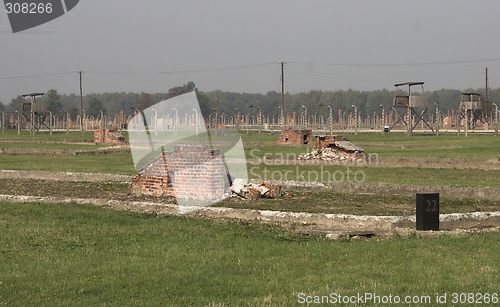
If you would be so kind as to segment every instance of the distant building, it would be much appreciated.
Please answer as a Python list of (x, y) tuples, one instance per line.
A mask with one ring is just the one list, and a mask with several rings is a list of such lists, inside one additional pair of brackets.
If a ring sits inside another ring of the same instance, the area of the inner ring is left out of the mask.
[(292, 130), (291, 129), (283, 131), (276, 142), (276, 144), (283, 145), (304, 145), (311, 144), (312, 140), (312, 130)]

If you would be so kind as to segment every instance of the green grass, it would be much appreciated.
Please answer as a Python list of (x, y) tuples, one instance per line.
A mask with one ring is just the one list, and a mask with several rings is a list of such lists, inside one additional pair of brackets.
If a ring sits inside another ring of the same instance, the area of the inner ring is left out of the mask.
[(52, 136), (48, 131), (42, 131), (38, 132), (33, 135), (27, 130), (21, 130), (19, 135), (17, 130), (6, 129), (4, 134), (0, 134), (0, 139), (5, 140), (17, 140), (32, 141), (45, 142), (49, 141), (54, 142), (65, 142), (69, 140), (74, 141), (92, 141), (94, 136), (93, 131), (88, 131), (84, 134), (80, 133), (82, 132), (70, 131), (67, 135), (65, 130), (53, 130)]
[(278, 165), (261, 163), (248, 165), (249, 178), (260, 180), (280, 180), (304, 182), (347, 183), (373, 183), (406, 184), (433, 186), (452, 186), (475, 187), (491, 187), (500, 188), (500, 179), (499, 172), (495, 170), (443, 169), (419, 168), (392, 168), (341, 166), (319, 165), (302, 165), (298, 163), (295, 165)]
[(15, 148), (23, 149), (27, 149), (58, 150), (96, 150), (102, 148), (109, 147), (109, 145), (97, 145), (93, 143), (82, 144), (70, 143), (40, 143), (21, 141), (17, 141), (13, 142), (1, 141), (0, 144), (0, 148), (10, 149)]
[[(351, 135), (346, 136), (356, 144), (361, 144), (369, 155), (375, 153), (380, 156), (413, 157), (483, 158), (498, 159), (500, 155), (500, 140), (493, 135), (472, 134), (467, 138), (450, 134), (437, 136), (427, 135), (417, 135), (409, 137), (401, 133), (391, 133), (388, 137), (374, 133), (370, 134), (365, 133), (357, 136)], [(305, 181), (316, 181), (315, 174), (320, 174), (325, 171), (330, 172), (330, 181), (341, 181), (340, 173), (333, 179), (333, 175), (337, 170), (344, 173), (343, 182), (348, 180), (346, 167), (329, 167), (328, 169), (309, 165), (269, 165), (261, 163), (264, 157), (293, 163), (295, 158), (299, 155), (313, 150), (313, 146), (271, 146), (266, 143), (276, 139), (278, 135), (243, 134), (243, 140), (251, 145), (245, 146), (246, 158), (251, 159), (248, 167), (250, 177), (256, 179), (278, 179), (287, 173), (290, 180)], [(376, 182), (426, 185), (492, 187), (500, 187), (500, 180), (495, 171), (455, 169), (407, 168), (349, 168), (354, 173), (358, 172), (357, 180), (362, 179), (360, 171), (364, 174), (363, 182), (372, 183)], [(103, 155), (54, 156), (0, 155), (0, 169), (21, 170), (63, 171), (136, 175), (130, 152)], [(97, 148), (92, 146), (55, 143), (70, 139), (89, 138), (90, 131), (85, 136), (78, 132), (71, 132), (67, 137), (65, 133), (59, 132), (50, 137), (47, 132), (31, 135), (24, 130), (22, 136), (24, 141), (18, 141), (17, 134), (7, 130), (6, 137), (0, 144), (6, 144), (10, 148), (74, 148)], [(329, 181), (325, 174), (324, 178), (317, 181)], [(256, 145), (263, 142), (262, 146)], [(265, 171), (269, 172), (266, 176)]]
[[(374, 133), (364, 133), (357, 136), (351, 135), (345, 135), (349, 140), (355, 144), (363, 148), (367, 154), (377, 154), (382, 157), (418, 157), (453, 158), (463, 158), (500, 159), (500, 138), (493, 135), (479, 134), (469, 135), (466, 139), (463, 135), (459, 137), (453, 134), (447, 134), (438, 136), (426, 135), (417, 135), (410, 137), (400, 133), (387, 136)], [(248, 143), (245, 147), (246, 158), (261, 159), (265, 156), (271, 158), (286, 159), (288, 155), (292, 157), (314, 150), (314, 144), (297, 146), (277, 146), (267, 143), (258, 144), (266, 141), (271, 137), (276, 140), (277, 136), (263, 136), (254, 135), (243, 137), (243, 140)]]
[(364, 133), (357, 136), (352, 135), (347, 136), (350, 141), (361, 146), (367, 153), (376, 153), (380, 156), (411, 157), (461, 158), (479, 158), (500, 159), (500, 138), (490, 134), (471, 134), (466, 139), (463, 135), (459, 136), (455, 134), (446, 134), (437, 136), (429, 135), (416, 135), (410, 137), (400, 133), (386, 136), (378, 134), (370, 134)]
[[(157, 218), (153, 215), (113, 211), (97, 207), (76, 205), (24, 204), (0, 203), (0, 304), (8, 306), (268, 306), (299, 306), (299, 294), (312, 295), (375, 293), (380, 296), (429, 295), (435, 305), (435, 295), (447, 293), (447, 306), (451, 306), (451, 293), (498, 293), (500, 258), (499, 232), (479, 235), (445, 236), (424, 239), (417, 237), (403, 239), (356, 241), (329, 241), (313, 236), (309, 237), (289, 233), (277, 227), (252, 223), (218, 222), (178, 217)], [(361, 306), (374, 306), (369, 303)]]
[[(345, 295), (370, 292), (381, 296), (430, 295), (432, 302), (422, 306), (435, 306), (435, 295), (447, 293), (447, 306), (468, 304), (452, 304), (452, 293), (498, 293), (500, 258), (499, 233), (487, 233), (479, 235), (444, 236), (423, 239), (416, 234), (410, 238), (374, 239), (364, 241), (348, 240), (333, 242), (319, 237), (293, 234), (277, 227), (255, 223), (218, 222), (182, 217), (164, 217), (79, 205), (0, 203), (0, 305), (17, 306), (304, 306), (298, 303), (298, 294), (327, 296), (334, 292)], [(367, 151), (387, 148), (386, 152), (376, 152), (382, 156), (407, 156), (495, 158), (500, 148), (494, 136), (471, 135), (467, 138), (416, 136), (412, 138), (391, 133), (387, 138), (374, 134), (347, 137), (356, 144), (362, 144)], [(15, 169), (104, 173), (135, 174), (130, 154), (121, 154), (42, 157), (23, 155), (0, 155), (0, 169)], [(404, 183), (432, 185), (500, 186), (495, 171), (412, 169), (354, 168), (350, 171), (364, 171), (366, 182)], [(331, 205), (347, 212), (365, 212), (368, 201), (389, 211), (405, 202), (412, 203), (414, 198), (358, 195), (342, 195), (344, 202)], [(459, 212), (465, 207), (494, 208), (496, 203), (470, 200), (448, 200), (443, 198), (441, 204), (443, 209)], [(254, 153), (259, 159), (267, 153), (274, 155), (305, 152), (307, 147), (248, 146), (247, 155), (254, 149), (262, 150)], [(59, 134), (50, 139), (46, 136), (20, 136), (30, 143), (41, 141), (37, 146), (43, 147), (50, 142), (64, 142), (68, 140), (83, 140), (79, 133)], [(319, 195), (318, 207), (326, 207), (330, 199), (340, 196), (329, 191)], [(276, 136), (243, 136), (246, 142), (271, 142)], [(287, 166), (258, 164), (249, 166), (268, 167), (270, 171), (294, 170), (294, 166)], [(290, 208), (303, 206), (308, 193), (298, 194), (297, 203), (289, 202)], [(299, 172), (318, 171), (318, 166), (300, 166)], [(334, 170), (346, 171), (346, 167), (338, 167)], [(281, 205), (275, 201), (271, 206)], [(361, 306), (374, 306), (368, 303)]]
[[(410, 168), (368, 168), (349, 166), (324, 166), (304, 165), (299, 161), (294, 161), (294, 158), (301, 154), (314, 150), (313, 146), (245, 146), (246, 158), (252, 159), (248, 166), (249, 176), (254, 179), (284, 179), (300, 181), (343, 182), (351, 181), (356, 182), (355, 177), (347, 178), (347, 172), (351, 171), (353, 176), (358, 172), (358, 179), (366, 183), (384, 183), (447, 186), (490, 187), (500, 187), (500, 178), (497, 171), (458, 169)], [(347, 134), (347, 138), (356, 144), (360, 144), (368, 155), (375, 154), (381, 157), (418, 157), (455, 158), (465, 159), (469, 158), (500, 159), (500, 139), (494, 135), (476, 134), (467, 137), (450, 134), (437, 136), (427, 135), (417, 135), (409, 137), (401, 133), (393, 133), (387, 136), (374, 133), (363, 133), (356, 136)], [(246, 137), (247, 141), (258, 142), (262, 137), (255, 135)], [(277, 160), (264, 163), (264, 157)], [(279, 165), (287, 162), (293, 165)]]
[(250, 131), (250, 133), (246, 135), (246, 131), (242, 130), (240, 130), (240, 134), (243, 142), (263, 142), (272, 143), (276, 142), (281, 132), (279, 131), (275, 131), (273, 135), (267, 132), (259, 135), (258, 132), (254, 131)]
[(245, 155), (247, 159), (255, 159), (259, 161), (263, 159), (277, 159), (281, 161), (292, 161), (296, 159), (300, 155), (313, 151), (315, 147), (295, 146), (250, 146), (246, 145), (248, 146), (244, 146)]
[[(467, 138), (453, 134), (444, 134), (437, 136), (419, 134), (409, 137), (402, 133), (392, 133), (386, 136), (376, 133), (361, 133), (357, 136), (350, 134), (345, 135), (350, 141), (363, 147), (367, 153), (376, 153), (382, 156), (413, 157), (438, 157), (461, 158), (500, 158), (500, 139), (492, 134), (470, 134)], [(31, 136), (28, 131), (22, 130), (21, 135), (17, 135), (17, 131), (6, 129), (4, 135), (0, 135), (0, 144), (9, 144), (2, 147), (11, 147), (28, 148), (30, 143), (37, 143), (35, 148), (52, 148), (54, 142), (80, 142), (93, 140), (93, 131), (88, 131), (85, 135), (80, 132), (72, 131), (67, 135), (65, 131), (57, 131), (51, 135), (47, 132), (40, 132)], [(244, 130), (240, 131), (243, 142), (249, 144), (244, 148), (248, 158), (252, 156), (250, 152), (255, 149), (253, 156), (261, 157), (265, 155), (284, 154), (290, 153), (299, 154), (313, 150), (314, 144), (307, 146), (278, 146), (270, 145), (278, 139), (279, 131), (272, 135), (267, 133), (259, 135), (254, 131), (247, 135)], [(128, 140), (128, 135), (125, 130), (121, 132)], [(162, 131), (158, 134), (161, 138)], [(195, 136), (191, 137), (196, 140)]]
[(115, 153), (113, 154), (79, 155), (38, 156), (26, 155), (0, 155), (0, 169), (9, 170), (29, 170), (40, 171), (63, 172), (103, 173), (127, 175), (136, 175), (137, 173), (134, 167), (131, 154), (129, 153)]
[(95, 150), (100, 148), (109, 147), (109, 144), (97, 144), (93, 143), (93, 131), (89, 131), (85, 133), (71, 131), (67, 136), (65, 131), (54, 131), (52, 135), (45, 131), (39, 132), (34, 135), (30, 135), (28, 131), (22, 130), (19, 136), (16, 131), (10, 130), (6, 130), (4, 135), (0, 134), (0, 148), (38, 149), (57, 150)]

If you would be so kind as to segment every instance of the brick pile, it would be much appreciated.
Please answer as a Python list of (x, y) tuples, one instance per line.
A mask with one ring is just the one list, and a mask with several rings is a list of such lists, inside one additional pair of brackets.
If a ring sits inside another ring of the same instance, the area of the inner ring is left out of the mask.
[(345, 137), (341, 136), (321, 136), (316, 138), (316, 149), (309, 153), (301, 155), (296, 159), (301, 160), (311, 160), (334, 161), (354, 161), (363, 160), (365, 156), (364, 150), (348, 141)]

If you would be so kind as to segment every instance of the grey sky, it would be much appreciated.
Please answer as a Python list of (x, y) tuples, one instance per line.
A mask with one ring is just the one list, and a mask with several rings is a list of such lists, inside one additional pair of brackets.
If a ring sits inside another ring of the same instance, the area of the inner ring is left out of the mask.
[[(110, 92), (166, 92), (170, 88), (193, 80), (201, 91), (215, 90), (264, 93), (274, 90), (280, 93), (280, 71), (278, 61), (285, 61), (285, 91), (292, 93), (317, 89), (324, 90), (353, 89), (360, 90), (393, 89), (393, 83), (424, 80), (427, 91), (445, 88), (460, 89), (484, 87), (484, 68), (489, 68), (490, 88), (500, 87), (499, 1), (434, 0), (430, 1), (326, 1), (254, 0), (250, 1), (156, 0), (80, 0), (79, 4), (64, 16), (30, 30), (12, 34), (5, 10), (0, 11), (0, 39), (1, 43), (0, 74), (0, 101), (7, 105), (18, 94), (55, 89), (64, 94), (79, 93), (77, 70), (83, 70), (83, 94)], [(25, 78), (13, 78), (20, 76), (41, 76)], [(241, 66), (245, 68), (221, 70)]]

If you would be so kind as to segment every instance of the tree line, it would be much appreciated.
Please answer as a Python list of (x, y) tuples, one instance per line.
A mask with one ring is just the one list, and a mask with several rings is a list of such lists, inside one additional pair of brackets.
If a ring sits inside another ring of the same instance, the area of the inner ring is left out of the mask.
[[(165, 93), (134, 93), (116, 92), (112, 93), (90, 94), (83, 96), (83, 108), (87, 116), (97, 117), (101, 112), (108, 117), (113, 117), (123, 112), (127, 115), (133, 114), (136, 109), (142, 110), (163, 100), (192, 91), (196, 91), (202, 114), (206, 119), (216, 109), (219, 115), (225, 114), (229, 116), (236, 114), (236, 107), (241, 114), (258, 115), (258, 106), (266, 116), (280, 115), (281, 93), (272, 90), (266, 94), (228, 92), (219, 90), (204, 92), (198, 90), (194, 82), (190, 81), (184, 85), (171, 88)], [(371, 91), (350, 90), (326, 91), (312, 90), (295, 94), (286, 93), (284, 97), (285, 103), (285, 112), (296, 112), (300, 114), (305, 106), (309, 114), (328, 115), (328, 105), (334, 110), (334, 117), (338, 109), (350, 112), (353, 104), (357, 107), (363, 117), (370, 116), (375, 112), (380, 113), (380, 105), (384, 106), (385, 110), (391, 110), (395, 92), (386, 89)], [(80, 96), (73, 94), (59, 94), (56, 89), (51, 89), (41, 98), (37, 98), (37, 102), (45, 103), (47, 110), (54, 115), (69, 115), (75, 120), (80, 111)], [(442, 113), (458, 109), (462, 91), (451, 89), (443, 89), (426, 93), (430, 111), (434, 109), (434, 103), (438, 106)], [(14, 113), (21, 110), (22, 104), (30, 101), (18, 95), (7, 106), (0, 102), (0, 111), (8, 113)], [(500, 101), (500, 88), (488, 90), (489, 101), (494, 102)], [(484, 101), (485, 88), (479, 89), (467, 89), (462, 92), (476, 92), (481, 94)], [(423, 93), (415, 92), (415, 96)]]

